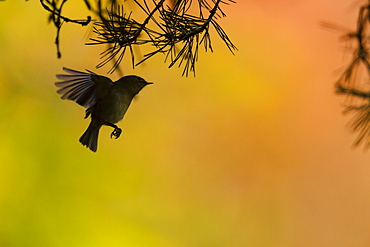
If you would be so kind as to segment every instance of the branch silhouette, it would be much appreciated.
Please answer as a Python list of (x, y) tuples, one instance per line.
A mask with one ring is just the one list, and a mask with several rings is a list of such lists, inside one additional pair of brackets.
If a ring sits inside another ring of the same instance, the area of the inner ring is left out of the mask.
[[(60, 45), (59, 38), (60, 32), (63, 22), (69, 22), (77, 24), (84, 26), (88, 25), (91, 21), (91, 16), (87, 16), (86, 20), (74, 20), (61, 15), (62, 9), (67, 0), (63, 0), (59, 7), (58, 6), (57, 1), (53, 0), (54, 1), (46, 0), (40, 0), (40, 2), (43, 8), (50, 13), (49, 20), (49, 21), (53, 22), (56, 28), (57, 28), (57, 32), (55, 40), (55, 42), (57, 49), (57, 57), (61, 59)], [(88, 4), (87, 0), (84, 2)]]
[(370, 46), (370, 0), (368, 0), (366, 4), (360, 6), (357, 19), (356, 28), (354, 31), (347, 31), (341, 38), (342, 41), (349, 42), (352, 51), (351, 60), (338, 80), (335, 85), (336, 93), (341, 95), (345, 95), (345, 108), (343, 112), (344, 114), (350, 113), (354, 115), (350, 123), (351, 130), (358, 135), (353, 145), (356, 147), (362, 144), (364, 145), (364, 150), (368, 150), (370, 146), (370, 56), (369, 52)]
[[(83, 0), (86, 7), (97, 19), (88, 16), (84, 19), (73, 19), (61, 14), (68, 0), (40, 0), (41, 5), (49, 14), (49, 19), (57, 29), (55, 43), (57, 47), (57, 57), (61, 57), (59, 37), (63, 23), (71, 23), (84, 26), (93, 23), (93, 35), (87, 45), (104, 45), (108, 47), (100, 54), (101, 62), (96, 66), (99, 68), (111, 63), (110, 74), (119, 68), (124, 57), (129, 56), (133, 67), (137, 66), (158, 54), (164, 55), (164, 62), (168, 62), (169, 69), (175, 65), (184, 69), (182, 75), (188, 76), (192, 72), (195, 77), (196, 66), (199, 56), (199, 46), (203, 45), (205, 51), (213, 51), (210, 32), (213, 28), (233, 55), (237, 49), (218, 22), (220, 18), (227, 17), (221, 9), (222, 5), (228, 5), (235, 2), (231, 0), (143, 0), (129, 0), (134, 4), (139, 7), (137, 11), (141, 11), (147, 16), (142, 20), (133, 19), (133, 12), (124, 7), (124, 1), (120, 4), (115, 0)], [(140, 57), (136, 57), (133, 48), (145, 46), (150, 46), (152, 50)]]

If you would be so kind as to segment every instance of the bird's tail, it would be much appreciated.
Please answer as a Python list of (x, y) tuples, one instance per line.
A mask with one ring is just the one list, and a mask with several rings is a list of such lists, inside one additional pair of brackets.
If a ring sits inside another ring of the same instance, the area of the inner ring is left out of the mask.
[(93, 120), (92, 119), (87, 129), (84, 133), (80, 138), (79, 140), (82, 145), (87, 147), (88, 148), (92, 151), (95, 152), (97, 151), (98, 139), (99, 131), (102, 125)]

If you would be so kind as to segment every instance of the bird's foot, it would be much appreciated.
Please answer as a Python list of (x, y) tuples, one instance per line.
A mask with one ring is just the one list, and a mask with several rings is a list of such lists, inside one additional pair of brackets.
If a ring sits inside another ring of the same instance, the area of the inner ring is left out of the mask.
[(85, 114), (85, 118), (84, 116), (85, 120), (87, 118), (91, 115), (91, 110), (92, 112), (91, 108), (87, 108), (89, 109), (86, 109)]
[(113, 139), (113, 136), (115, 137), (114, 140), (115, 139), (119, 138), (122, 132), (122, 130), (120, 128), (116, 127), (113, 132), (112, 132), (110, 137)]

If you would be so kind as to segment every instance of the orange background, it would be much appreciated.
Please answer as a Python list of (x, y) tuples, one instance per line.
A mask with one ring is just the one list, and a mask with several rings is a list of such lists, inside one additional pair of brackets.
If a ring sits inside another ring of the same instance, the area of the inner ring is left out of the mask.
[[(370, 156), (360, 148), (354, 149), (350, 147), (355, 138), (346, 127), (349, 117), (341, 115), (343, 98), (334, 94), (334, 83), (349, 57), (337, 39), (343, 33), (330, 31), (320, 27), (320, 21), (328, 21), (354, 28), (360, 1), (338, 1), (266, 0), (242, 1), (223, 8), (229, 17), (219, 21), (239, 50), (235, 56), (231, 55), (224, 44), (212, 33), (214, 53), (200, 54), (196, 77), (182, 78), (180, 69), (169, 69), (160, 55), (132, 71), (128, 62), (123, 66), (125, 74), (137, 74), (154, 84), (144, 89), (133, 103), (120, 126), (124, 131), (118, 140), (109, 139), (111, 129), (105, 126), (100, 133), (98, 153), (92, 153), (77, 142), (89, 123), (84, 118), (84, 109), (73, 102), (62, 101), (56, 93), (55, 74), (62, 72), (63, 66), (79, 70), (89, 69), (105, 76), (110, 67), (95, 69), (102, 47), (85, 46), (89, 29), (66, 23), (61, 32), (62, 59), (58, 61), (54, 44), (55, 28), (47, 23), (47, 15), (38, 1), (5, 1), (0, 3), (0, 223), (0, 246), (272, 246), (349, 246), (370, 246)], [(65, 14), (73, 18), (84, 18), (88, 13), (80, 13), (84, 5), (67, 1)], [(111, 78), (115, 80), (121, 76), (114, 73)]]

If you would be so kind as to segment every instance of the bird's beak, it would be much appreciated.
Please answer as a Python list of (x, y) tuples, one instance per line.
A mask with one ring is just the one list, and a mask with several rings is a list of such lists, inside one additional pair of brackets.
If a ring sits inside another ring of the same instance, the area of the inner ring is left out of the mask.
[(152, 82), (147, 82), (146, 85), (153, 84)]

